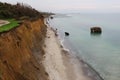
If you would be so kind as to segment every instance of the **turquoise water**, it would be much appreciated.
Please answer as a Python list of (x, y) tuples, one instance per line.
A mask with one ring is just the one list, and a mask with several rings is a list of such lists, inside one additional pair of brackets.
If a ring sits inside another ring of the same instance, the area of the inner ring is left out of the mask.
[[(120, 14), (70, 14), (66, 16), (57, 16), (52, 20), (50, 21), (50, 25), (56, 28), (58, 28), (58, 32), (62, 33), (61, 34), (61, 37), (65, 39), (67, 43), (67, 39), (71, 44), (75, 51), (76, 49), (76, 54), (81, 57), (88, 63), (97, 71), (101, 74), (100, 75), (105, 79), (103, 80), (120, 80)], [(103, 31), (101, 35), (91, 35), (90, 32), (90, 27), (94, 27), (92, 26), (99, 26), (101, 27)], [(70, 33), (70, 36), (66, 38), (64, 35), (65, 30), (66, 31)]]

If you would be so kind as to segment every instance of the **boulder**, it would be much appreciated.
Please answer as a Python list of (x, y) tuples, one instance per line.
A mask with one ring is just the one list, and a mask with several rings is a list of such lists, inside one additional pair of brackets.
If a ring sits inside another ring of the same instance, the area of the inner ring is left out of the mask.
[(69, 36), (69, 33), (67, 32), (65, 32), (65, 36)]
[(93, 28), (89, 28), (91, 29), (91, 33), (101, 33), (102, 31), (103, 30), (99, 27), (91, 27)]

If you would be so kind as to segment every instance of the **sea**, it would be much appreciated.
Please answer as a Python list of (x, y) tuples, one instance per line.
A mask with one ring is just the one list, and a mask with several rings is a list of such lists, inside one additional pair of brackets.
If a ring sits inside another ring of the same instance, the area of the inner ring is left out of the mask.
[[(72, 13), (70, 14), (57, 14), (53, 16), (54, 18), (50, 20), (49, 21), (50, 26), (51, 26), (57, 30), (62, 42), (65, 46), (68, 49), (74, 52), (72, 53), (80, 57), (99, 73), (101, 77), (105, 80), (120, 80), (120, 14), (118, 13), (80, 13)], [(102, 33), (100, 34), (91, 34), (90, 29), (92, 27), (101, 27), (102, 31)], [(70, 35), (69, 36), (65, 36), (64, 32), (69, 32)]]

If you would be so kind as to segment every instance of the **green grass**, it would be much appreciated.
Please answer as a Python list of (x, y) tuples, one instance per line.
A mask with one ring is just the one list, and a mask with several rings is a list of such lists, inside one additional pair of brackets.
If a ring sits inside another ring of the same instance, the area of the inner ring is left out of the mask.
[(0, 32), (3, 32), (8, 31), (13, 28), (17, 27), (19, 25), (19, 21), (17, 21), (14, 19), (5, 19), (11, 23), (1, 26), (0, 27)]

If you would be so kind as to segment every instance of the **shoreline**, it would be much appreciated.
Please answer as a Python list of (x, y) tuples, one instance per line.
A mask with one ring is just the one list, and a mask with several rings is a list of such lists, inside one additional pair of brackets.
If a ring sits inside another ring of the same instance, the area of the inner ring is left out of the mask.
[[(84, 71), (85, 76), (87, 73), (89, 77), (89, 72), (91, 74), (93, 74), (90, 76), (92, 79), (93, 80), (104, 80), (104, 79), (100, 74), (99, 72), (94, 69), (91, 65), (83, 60), (82, 57), (77, 55), (76, 53), (79, 53), (73, 46), (70, 41), (66, 41), (65, 39), (61, 39), (60, 36), (58, 36), (59, 38), (60, 43), (61, 41), (60, 45), (61, 43), (65, 51), (67, 51), (69, 55), (73, 58), (77, 59), (83, 67), (82, 67)], [(60, 34), (61, 33), (57, 34), (60, 35)], [(68, 40), (68, 39), (67, 38), (67, 40)], [(66, 43), (67, 43), (67, 44), (66, 45)], [(68, 46), (68, 44), (69, 44), (69, 45)]]
[(92, 68), (89, 64), (85, 62), (80, 58), (77, 56), (73, 55), (69, 49), (64, 48), (64, 45), (60, 39), (58, 38), (59, 36), (60, 35), (56, 36), (56, 31), (51, 27), (49, 27), (46, 23), (47, 27), (47, 33), (45, 41), (44, 48), (45, 54), (43, 60), (43, 64), (49, 76), (49, 80), (104, 80), (97, 71)]

